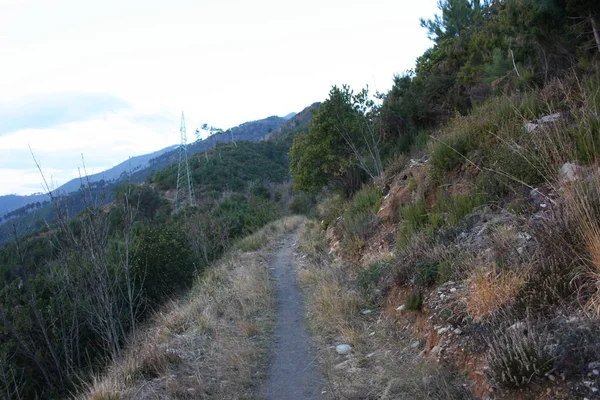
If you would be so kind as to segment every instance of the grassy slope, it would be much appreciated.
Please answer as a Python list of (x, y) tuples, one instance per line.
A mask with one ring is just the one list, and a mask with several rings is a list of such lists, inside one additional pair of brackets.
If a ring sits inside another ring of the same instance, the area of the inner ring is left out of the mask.
[[(600, 358), (599, 324), (600, 240), (600, 173), (596, 168), (598, 157), (598, 86), (557, 82), (532, 93), (492, 99), (465, 116), (458, 116), (429, 140), (427, 147), (414, 150), (412, 162), (405, 156), (391, 162), (385, 177), (391, 188), (383, 200), (381, 189), (367, 185), (351, 201), (332, 194), (320, 206), (321, 227), (326, 229), (327, 243), (320, 243), (318, 227), (308, 237), (306, 251), (316, 260), (301, 272), (311, 304), (317, 340), (322, 343), (323, 357), (330, 360), (331, 386), (342, 395), (359, 395), (396, 398), (406, 391), (416, 398), (468, 398), (451, 380), (435, 378), (424, 390), (420, 379), (444, 373), (417, 360), (437, 361), (468, 376), (468, 386), (477, 397), (485, 398), (492, 388), (496, 398), (576, 398), (593, 395), (588, 383), (583, 385), (591, 364)], [(327, 346), (344, 342), (354, 346), (347, 366)], [(543, 123), (537, 118), (559, 112), (562, 116), (555, 122)], [(330, 246), (335, 250), (335, 260), (322, 261)], [(526, 131), (526, 122), (537, 123), (534, 133)], [(565, 163), (572, 163), (570, 175), (564, 173)], [(351, 366), (358, 368), (363, 379), (357, 379)], [(373, 314), (361, 315), (360, 309), (373, 309)], [(406, 356), (423, 351), (420, 356)]]
[(263, 369), (274, 319), (274, 294), (266, 261), (271, 251), (267, 245), (296, 228), (303, 220), (298, 217), (291, 217), (271, 223), (253, 235), (241, 241), (237, 248), (228, 252), (199, 278), (190, 292), (183, 299), (174, 301), (152, 317), (149, 323), (131, 342), (123, 360), (113, 364), (105, 375), (96, 379), (80, 397), (91, 399), (137, 399), (150, 395), (154, 398), (183, 398), (248, 399), (253, 398)]

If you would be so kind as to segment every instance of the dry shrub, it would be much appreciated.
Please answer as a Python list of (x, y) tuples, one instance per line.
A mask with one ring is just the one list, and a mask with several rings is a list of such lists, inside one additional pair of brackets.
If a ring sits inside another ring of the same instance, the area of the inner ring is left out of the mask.
[(534, 377), (543, 375), (552, 370), (554, 362), (551, 352), (550, 336), (545, 332), (539, 330), (536, 326), (529, 322), (519, 322), (507, 328), (497, 330), (489, 342), (489, 348), (486, 358), (489, 369), (489, 377), (499, 384), (510, 387), (519, 387), (527, 385)]
[(528, 271), (526, 270), (518, 271), (510, 270), (498, 271), (494, 267), (492, 271), (486, 272), (479, 268), (475, 273), (470, 282), (468, 291), (465, 295), (465, 300), (468, 314), (475, 320), (482, 320), (492, 316), (500, 310), (514, 303), (518, 294), (525, 283)]

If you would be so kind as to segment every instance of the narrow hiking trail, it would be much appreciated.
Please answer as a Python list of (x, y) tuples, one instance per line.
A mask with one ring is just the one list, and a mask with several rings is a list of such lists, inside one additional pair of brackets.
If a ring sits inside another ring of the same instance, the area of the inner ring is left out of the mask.
[(293, 249), (297, 235), (297, 230), (279, 243), (277, 251), (270, 266), (276, 289), (277, 299), (277, 320), (271, 361), (260, 397), (267, 400), (293, 400), (318, 399), (322, 397), (323, 380), (319, 370), (316, 353), (304, 323), (304, 309), (302, 296), (297, 285), (296, 272), (294, 266), (294, 254)]

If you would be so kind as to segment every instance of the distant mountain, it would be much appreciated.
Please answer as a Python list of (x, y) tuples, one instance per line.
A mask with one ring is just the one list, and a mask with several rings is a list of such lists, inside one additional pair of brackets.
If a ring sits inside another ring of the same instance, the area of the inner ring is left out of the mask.
[(293, 113), (287, 115), (295, 114), (275, 129), (271, 131), (265, 136), (264, 140), (285, 140), (290, 142), (295, 134), (303, 131), (307, 131), (314, 113), (318, 110), (321, 104), (320, 102), (315, 102), (297, 114)]
[[(177, 145), (173, 145), (155, 152), (134, 157), (131, 158), (109, 169), (99, 173), (89, 175), (87, 178), (92, 184), (103, 180), (107, 183), (119, 180), (123, 176), (139, 171), (148, 167), (151, 160), (165, 153), (173, 150), (177, 148)], [(62, 193), (71, 193), (77, 191), (81, 186), (81, 178), (76, 178), (57, 188), (55, 192)]]
[(295, 112), (292, 112), (282, 117), (280, 117), (286, 120), (288, 120), (292, 118), (297, 115)]
[[(256, 142), (261, 140), (280, 126), (288, 121), (284, 118), (276, 116), (272, 116), (267, 118), (259, 120), (247, 122), (235, 127), (219, 133), (214, 134), (207, 138), (188, 145), (187, 150), (189, 156), (202, 152), (216, 146), (217, 144), (230, 143), (233, 141), (245, 141)], [(178, 161), (179, 154), (177, 148), (158, 156), (150, 160), (148, 168), (135, 172), (131, 177), (131, 182), (141, 182), (154, 173), (161, 170)]]
[(0, 218), (9, 212), (15, 210), (24, 206), (28, 204), (46, 201), (50, 199), (48, 195), (40, 193), (25, 196), (17, 195), (13, 194), (0, 196)]
[[(149, 154), (133, 157), (105, 171), (90, 175), (87, 178), (95, 191), (104, 192), (110, 192), (112, 187), (125, 177), (129, 177), (133, 183), (142, 182), (152, 174), (161, 170), (178, 161), (179, 154), (178, 150), (179, 146), (175, 145)], [(199, 153), (215, 146), (219, 143), (229, 143), (233, 140), (238, 141), (246, 140), (253, 142), (257, 142), (289, 120), (285, 118), (296, 113), (291, 113), (284, 117), (278, 117), (274, 116), (255, 121), (246, 122), (240, 125), (220, 133), (215, 134), (206, 139), (188, 145), (188, 152), (189, 156)], [(6, 214), (32, 203), (48, 201), (50, 197), (45, 194), (38, 193), (30, 196), (8, 195), (0, 197), (0, 218)], [(80, 196), (77, 192), (81, 186), (81, 180), (76, 177), (58, 188), (53, 193), (60, 194), (70, 205), (71, 211), (76, 212), (82, 209)], [(27, 218), (31, 219), (40, 214), (37, 210)], [(99, 202), (105, 202), (112, 197), (108, 194)], [(3, 230), (2, 223), (8, 223), (0, 219), (0, 234)], [(27, 230), (34, 229), (33, 224), (29, 223)], [(7, 239), (0, 238), (0, 245)], [(102, 197), (98, 193), (98, 200)]]

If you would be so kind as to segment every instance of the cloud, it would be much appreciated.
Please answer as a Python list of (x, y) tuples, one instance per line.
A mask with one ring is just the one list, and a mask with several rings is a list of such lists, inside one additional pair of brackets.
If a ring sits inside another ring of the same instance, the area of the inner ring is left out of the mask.
[(87, 174), (99, 173), (126, 160), (130, 157), (153, 152), (177, 143), (179, 139), (179, 117), (176, 112), (168, 113), (163, 111), (127, 109), (128, 110), (86, 120), (66, 123), (48, 128), (23, 129), (0, 136), (0, 195), (11, 193), (27, 194), (40, 191), (41, 178), (35, 166), (29, 149), (30, 145), (45, 175), (50, 175), (55, 188), (78, 176), (84, 157)]
[(10, 102), (0, 103), (0, 135), (26, 129), (41, 129), (54, 127), (62, 124), (86, 120), (93, 118), (128, 109), (130, 105), (123, 100), (113, 95), (101, 93), (85, 93), (67, 92), (65, 93), (49, 93), (42, 95), (23, 97)]

